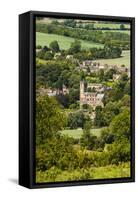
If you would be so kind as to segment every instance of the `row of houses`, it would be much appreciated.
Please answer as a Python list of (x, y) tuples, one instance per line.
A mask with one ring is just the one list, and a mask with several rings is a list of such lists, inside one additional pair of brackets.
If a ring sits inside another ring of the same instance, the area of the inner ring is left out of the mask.
[(48, 96), (53, 97), (51, 96), (56, 96), (62, 94), (64, 95), (69, 94), (69, 90), (63, 83), (62, 89), (50, 88), (45, 88), (43, 87), (39, 88), (39, 92), (38, 90), (39, 94), (39, 95), (43, 96), (47, 94)]
[[(127, 67), (123, 65), (121, 66), (114, 65), (110, 65), (104, 64), (106, 65), (102, 65), (98, 62), (94, 62), (93, 60), (86, 60), (81, 63), (78, 64), (80, 65), (76, 68), (79, 70), (83, 70), (82, 71), (90, 73), (97, 72), (101, 69), (104, 69), (102, 70), (107, 71), (111, 69), (115, 69), (118, 75), (123, 73), (127, 73), (129, 78), (130, 76), (130, 68)], [(117, 77), (119, 76), (114, 76)]]

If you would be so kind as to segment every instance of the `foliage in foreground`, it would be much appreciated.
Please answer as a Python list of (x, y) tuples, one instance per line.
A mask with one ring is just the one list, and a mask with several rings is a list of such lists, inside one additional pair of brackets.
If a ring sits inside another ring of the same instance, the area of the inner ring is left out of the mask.
[(48, 182), (68, 181), (86, 180), (99, 179), (118, 178), (130, 177), (130, 164), (129, 162), (127, 163), (123, 163), (118, 166), (114, 165), (109, 165), (105, 167), (100, 167), (96, 168), (94, 167), (82, 169), (77, 169), (72, 171), (70, 170), (62, 171), (55, 167), (53, 167), (47, 171), (41, 172), (43, 171), (37, 171), (36, 174), (36, 181), (37, 183)]

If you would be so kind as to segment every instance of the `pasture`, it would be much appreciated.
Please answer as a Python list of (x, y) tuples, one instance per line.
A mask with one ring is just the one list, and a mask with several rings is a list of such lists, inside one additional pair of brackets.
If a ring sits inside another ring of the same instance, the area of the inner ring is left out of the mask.
[[(120, 29), (120, 27), (121, 23), (95, 23), (94, 26), (96, 28), (105, 28), (116, 29)], [(125, 28), (130, 28), (130, 25), (128, 24), (124, 24)], [(123, 24), (123, 23), (122, 22), (122, 24)]]
[[(65, 50), (70, 48), (71, 43), (74, 42), (75, 39), (70, 37), (63, 36), (61, 35), (51, 34), (36, 32), (36, 45), (47, 46), (49, 46), (50, 43), (55, 40), (59, 43), (60, 49), (65, 49)], [(81, 43), (83, 49), (87, 49), (95, 47), (99, 48), (104, 46), (101, 44), (96, 43), (84, 40), (79, 40)]]
[(102, 32), (117, 32), (124, 33), (130, 35), (130, 30), (102, 30)]
[[(83, 130), (81, 129), (75, 129), (71, 130), (64, 130), (60, 132), (64, 135), (68, 135), (70, 137), (74, 137), (72, 138), (78, 139), (82, 136), (83, 132)], [(92, 134), (98, 137), (100, 136), (100, 130), (102, 129), (99, 128), (97, 129), (91, 129), (91, 134)]]
[(127, 51), (123, 51), (121, 57), (120, 58), (108, 59), (103, 59), (95, 60), (95, 62), (98, 62), (102, 65), (107, 64), (112, 65), (116, 65), (120, 66), (124, 64), (126, 67), (130, 67), (130, 51), (129, 50)]

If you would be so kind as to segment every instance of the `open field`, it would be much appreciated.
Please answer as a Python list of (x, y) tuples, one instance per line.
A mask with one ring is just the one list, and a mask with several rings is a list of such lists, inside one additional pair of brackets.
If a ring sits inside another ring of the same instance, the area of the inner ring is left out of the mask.
[[(74, 181), (81, 180), (85, 180), (102, 179), (121, 178), (130, 177), (130, 165), (129, 163), (125, 163), (118, 166), (114, 165), (111, 165), (103, 167), (93, 167), (86, 169), (77, 169), (73, 171), (57, 171), (57, 173), (50, 173), (52, 172), (51, 170), (49, 174), (49, 170), (44, 172), (36, 172), (36, 181), (37, 183), (42, 182), (49, 182), (67, 181), (71, 181), (76, 180)], [(53, 170), (54, 172), (54, 169)]]
[(103, 59), (95, 60), (95, 61), (100, 63), (102, 65), (107, 64), (112, 65), (116, 65), (120, 66), (124, 64), (126, 67), (130, 67), (130, 51), (124, 51), (123, 50), (122, 55), (120, 58), (108, 59)]
[[(119, 24), (113, 23), (95, 23), (94, 26), (96, 28), (108, 28), (113, 29), (111, 28), (115, 29), (119, 29), (121, 24), (120, 22)], [(125, 26), (125, 28), (130, 28), (130, 25), (128, 24), (124, 24)]]
[[(83, 20), (77, 19), (79, 20), (76, 20), (79, 25), (80, 20), (83, 24), (88, 24), (92, 23), (93, 24), (94, 22), (94, 27), (97, 28), (106, 28), (115, 29), (119, 29), (121, 24), (123, 24), (123, 23), (100, 23), (99, 20), (97, 24), (97, 21), (93, 20)], [(55, 18), (50, 18), (46, 17), (48, 18), (44, 18), (40, 20), (37, 20), (37, 23), (48, 24), (52, 22), (53, 20), (57, 20), (59, 23), (63, 23), (64, 21), (64, 19), (58, 19), (58, 20)], [(130, 28), (130, 24), (124, 24), (125, 27), (126, 28)]]
[[(50, 34), (37, 32), (36, 35), (36, 45), (46, 46), (50, 46), (49, 45), (53, 40), (57, 40), (61, 49), (66, 49), (70, 48), (70, 45), (73, 41), (74, 43), (74, 38), (58, 35), (54, 34)], [(103, 47), (103, 45), (101, 44), (96, 43), (83, 40), (78, 40), (81, 42), (82, 48), (86, 49), (94, 47)]]
[(102, 32), (117, 32), (124, 33), (130, 35), (130, 30), (102, 30)]
[[(74, 130), (63, 130), (61, 133), (64, 135), (68, 135), (70, 137), (74, 137), (72, 138), (79, 139), (80, 138), (83, 132), (83, 130), (81, 129), (76, 129)], [(96, 136), (100, 136), (100, 130), (102, 129), (98, 128), (100, 129), (91, 129), (91, 134), (92, 134)]]

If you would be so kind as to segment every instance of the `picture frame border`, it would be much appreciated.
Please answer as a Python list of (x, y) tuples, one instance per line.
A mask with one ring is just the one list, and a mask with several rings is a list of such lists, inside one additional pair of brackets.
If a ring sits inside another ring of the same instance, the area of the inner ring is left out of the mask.
[[(30, 11), (19, 15), (19, 51), (20, 49), (19, 58), (19, 119), (19, 180), (19, 184), (26, 187), (31, 188), (43, 188), (56, 187), (73, 186), (90, 185), (105, 184), (120, 183), (135, 182), (135, 18), (133, 17), (112, 16), (98, 15), (66, 13), (52, 12), (34, 11)], [(95, 20), (117, 22), (127, 22), (131, 24), (131, 78), (131, 128), (132, 132), (131, 143), (131, 177), (123, 178), (98, 179), (82, 181), (71, 181), (44, 183), (36, 183), (35, 180), (36, 176), (35, 169), (36, 171), (35, 158), (35, 152), (36, 148), (35, 137), (35, 114), (36, 103), (35, 105), (36, 98), (35, 81), (36, 77), (35, 68), (35, 64), (36, 54), (35, 50), (36, 34), (36, 26), (35, 21), (36, 17), (44, 17), (63, 18)], [(22, 95), (23, 85), (23, 76), (27, 84), (26, 88), (28, 96), (28, 101), (25, 101), (26, 97)], [(22, 116), (21, 111), (26, 113), (29, 121), (25, 121)], [(22, 69), (25, 64), (27, 65), (29, 69), (26, 69), (23, 74)], [(26, 56), (26, 61), (24, 60), (22, 55), (23, 51)], [(22, 31), (26, 28), (27, 29), (26, 34), (23, 35)], [(30, 43), (26, 44), (23, 43), (23, 39), (26, 40)], [(25, 133), (22, 129), (24, 125), (27, 131)], [(24, 149), (26, 144), (27, 150)], [(26, 163), (22, 162), (26, 160)], [(27, 19), (29, 21), (27, 24)], [(25, 107), (25, 102), (27, 103)]]

